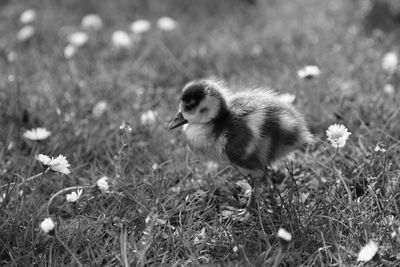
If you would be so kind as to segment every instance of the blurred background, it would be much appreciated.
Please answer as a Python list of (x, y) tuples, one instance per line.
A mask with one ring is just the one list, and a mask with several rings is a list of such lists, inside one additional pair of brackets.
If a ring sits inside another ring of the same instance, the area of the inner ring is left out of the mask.
[[(295, 102), (304, 113), (314, 133), (321, 136), (330, 123), (341, 122), (352, 128), (354, 132), (367, 133), (369, 137), (379, 139), (369, 128), (378, 129), (393, 115), (394, 104), (399, 95), (394, 93), (399, 81), (395, 70), (388, 76), (381, 66), (382, 57), (388, 52), (398, 53), (400, 5), (396, 0), (338, 0), (330, 1), (308, 0), (278, 1), (274, 0), (180, 1), (139, 1), (8, 1), (0, 2), (0, 54), (1, 142), (5, 149), (3, 156), (10, 155), (8, 164), (3, 162), (3, 173), (11, 173), (18, 162), (30, 163), (31, 159), (25, 157), (36, 151), (21, 136), (22, 131), (35, 127), (45, 127), (58, 135), (39, 147), (43, 152), (71, 154), (74, 162), (103, 162), (114, 155), (116, 133), (120, 124), (126, 120), (134, 130), (133, 141), (139, 149), (147, 148), (152, 153), (138, 157), (134, 148), (129, 155), (135, 163), (149, 165), (170, 159), (171, 151), (177, 155), (183, 145), (175, 132), (170, 133), (165, 126), (175, 112), (181, 88), (189, 80), (201, 78), (215, 78), (223, 80), (233, 90), (261, 87), (295, 95)], [(320, 69), (320, 75), (311, 79), (300, 77), (297, 71), (307, 65), (314, 65)], [(397, 125), (389, 133), (398, 137)]]
[[(398, 74), (395, 70), (389, 75), (382, 69), (381, 62), (384, 55), (389, 52), (398, 53), (400, 5), (396, 0), (361, 0), (343, 1), (296, 0), (290, 1), (262, 0), (196, 1), (192, 0), (144, 1), (7, 1), (1, 1), (0, 47), (1, 63), (0, 77), (1, 125), (0, 135), (4, 151), (3, 156), (12, 155), (7, 163), (3, 163), (3, 173), (12, 173), (18, 162), (30, 163), (31, 159), (25, 157), (37, 150), (21, 138), (21, 131), (35, 127), (45, 127), (58, 135), (39, 147), (43, 152), (71, 154), (74, 162), (102, 162), (113, 155), (116, 144), (112, 141), (120, 124), (126, 121), (134, 128), (133, 142), (137, 146), (129, 154), (135, 163), (148, 165), (169, 160), (171, 153), (178, 153), (183, 145), (177, 135), (166, 130), (166, 124), (175, 112), (181, 88), (189, 80), (201, 78), (215, 78), (223, 80), (233, 90), (261, 87), (295, 95), (295, 102), (304, 113), (314, 133), (322, 136), (327, 126), (334, 122), (340, 122), (373, 139), (380, 139), (370, 130), (386, 127), (384, 122), (392, 117), (397, 95)], [(320, 76), (307, 79), (298, 75), (298, 70), (307, 65), (314, 65), (320, 69)], [(146, 147), (150, 153), (143, 157), (134, 152), (137, 147)], [(389, 134), (395, 138), (399, 136), (398, 126), (392, 125)]]

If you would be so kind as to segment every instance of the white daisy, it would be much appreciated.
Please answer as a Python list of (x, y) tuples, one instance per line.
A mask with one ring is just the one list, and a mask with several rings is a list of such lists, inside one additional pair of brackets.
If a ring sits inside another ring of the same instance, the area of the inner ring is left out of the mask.
[(283, 102), (290, 104), (293, 103), (296, 97), (294, 94), (284, 93), (286, 94), (282, 94), (278, 95), (279, 99)]
[(89, 38), (88, 34), (85, 32), (81, 31), (77, 31), (77, 32), (72, 33), (68, 35), (67, 39), (70, 44), (76, 47), (81, 47), (85, 45), (88, 42)]
[(147, 20), (140, 19), (132, 23), (130, 27), (131, 31), (135, 34), (141, 34), (146, 32), (150, 30), (151, 26), (151, 23)]
[(177, 26), (177, 24), (175, 20), (169, 17), (162, 17), (158, 19), (157, 24), (158, 28), (163, 31), (170, 31), (174, 30)]
[(127, 49), (131, 47), (132, 45), (132, 41), (129, 35), (124, 31), (118, 30), (120, 31), (115, 31), (112, 35), (112, 42), (113, 46), (119, 49)]
[(32, 38), (35, 33), (35, 29), (34, 27), (30, 25), (26, 25), (19, 30), (17, 34), (17, 39), (22, 42), (28, 41), (28, 40)]
[(68, 174), (70, 173), (69, 166), (70, 168), (70, 165), (66, 159), (66, 157), (62, 155), (60, 155), (56, 158), (52, 158), (52, 159), (49, 164), (51, 170), (57, 172)]
[(98, 101), (100, 102), (96, 103), (92, 109), (92, 112), (95, 117), (100, 117), (106, 110), (108, 105), (106, 101), (102, 100), (104, 101)]
[(378, 251), (378, 245), (372, 240), (371, 240), (363, 247), (362, 247), (358, 255), (357, 261), (362, 261), (366, 262), (371, 260), (376, 254)]
[(49, 166), (50, 162), (51, 162), (51, 158), (49, 156), (42, 154), (38, 154), (40, 155), (37, 155), (34, 157), (44, 165), (47, 166)]
[(7, 58), (8, 62), (15, 62), (15, 61), (17, 58), (17, 53), (15, 51), (11, 51), (7, 54)]
[(34, 157), (39, 161), (45, 166), (49, 168), (53, 171), (62, 173), (67, 174), (71, 173), (70, 172), (69, 167), (71, 166), (70, 165), (66, 159), (66, 157), (62, 155), (60, 155), (56, 158), (51, 158), (45, 155), (41, 154), (38, 155)]
[(37, 16), (36, 11), (33, 9), (29, 9), (27, 10), (26, 10), (20, 15), (19, 20), (22, 24), (28, 24), (32, 23), (36, 20)]
[(292, 239), (292, 234), (290, 233), (286, 230), (282, 228), (281, 227), (278, 231), (277, 235), (278, 237), (279, 238), (287, 242), (290, 242)]
[(40, 226), (44, 233), (52, 235), (54, 232), (55, 228), (55, 224), (51, 218), (46, 218), (41, 222)]
[(44, 128), (33, 128), (35, 129), (28, 130), (24, 132), (23, 136), (28, 139), (37, 141), (47, 139), (51, 134), (51, 132)]
[(334, 124), (334, 125), (329, 126), (328, 130), (326, 132), (328, 139), (333, 147), (337, 148), (341, 148), (345, 146), (346, 142), (351, 134), (345, 126), (343, 125)]
[(65, 58), (68, 59), (72, 58), (75, 54), (77, 52), (77, 48), (73, 45), (72, 44), (68, 44), (64, 49), (63, 53)]
[(81, 25), (83, 29), (94, 30), (98, 30), (102, 28), (103, 26), (103, 22), (100, 16), (96, 14), (88, 14), (82, 18)]
[(320, 75), (321, 72), (318, 66), (313, 65), (309, 65), (304, 67), (303, 68), (298, 70), (297, 73), (298, 77), (302, 79), (311, 79)]
[(389, 95), (393, 95), (395, 91), (395, 89), (393, 85), (389, 84), (385, 84), (384, 88), (384, 92)]
[(96, 184), (98, 188), (101, 192), (105, 193), (109, 192), (109, 190), (108, 177), (104, 176), (103, 177), (99, 179), (96, 183)]
[(377, 152), (385, 153), (386, 151), (385, 147), (382, 143), (378, 143), (375, 148), (374, 151)]
[(128, 122), (123, 122), (119, 127), (120, 130), (125, 131), (130, 134), (130, 132), (131, 134), (133, 130), (132, 128)]
[(398, 63), (398, 58), (397, 53), (393, 52), (389, 52), (385, 54), (382, 60), (382, 68), (386, 71), (390, 73), (392, 73), (396, 70)]
[(15, 145), (15, 142), (14, 141), (10, 141), (7, 147), (7, 150), (10, 151), (13, 149), (14, 149)]
[(148, 110), (141, 115), (140, 120), (141, 124), (144, 125), (153, 125), (155, 122), (158, 115), (157, 111)]
[(83, 189), (78, 189), (77, 191), (71, 192), (71, 193), (66, 195), (66, 200), (69, 202), (77, 202), (78, 200), (81, 196), (83, 192)]
[(154, 170), (157, 170), (159, 167), (160, 166), (156, 163), (155, 162), (152, 166), (153, 171)]

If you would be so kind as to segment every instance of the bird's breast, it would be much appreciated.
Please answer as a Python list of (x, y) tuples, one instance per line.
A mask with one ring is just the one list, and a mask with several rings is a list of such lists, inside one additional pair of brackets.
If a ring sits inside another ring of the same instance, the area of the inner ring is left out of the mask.
[(184, 126), (183, 130), (191, 146), (191, 147), (204, 153), (223, 153), (225, 149), (226, 139), (223, 133), (218, 137), (214, 135), (212, 128), (205, 125), (199, 124), (188, 124)]

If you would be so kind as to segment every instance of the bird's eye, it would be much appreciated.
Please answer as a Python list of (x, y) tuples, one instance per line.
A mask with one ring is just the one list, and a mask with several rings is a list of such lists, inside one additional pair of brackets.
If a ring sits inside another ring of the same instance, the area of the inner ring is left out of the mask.
[(191, 110), (193, 108), (191, 104), (185, 104), (184, 106), (185, 110)]
[(200, 113), (204, 113), (208, 110), (205, 106), (204, 108), (200, 109)]

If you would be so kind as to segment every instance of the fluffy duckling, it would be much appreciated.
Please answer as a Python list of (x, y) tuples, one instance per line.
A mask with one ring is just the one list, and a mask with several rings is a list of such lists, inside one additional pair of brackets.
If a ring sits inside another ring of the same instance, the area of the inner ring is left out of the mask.
[(307, 128), (304, 118), (292, 105), (280, 100), (279, 95), (269, 91), (260, 90), (246, 91), (232, 94), (220, 84), (209, 80), (192, 81), (184, 86), (179, 105), (179, 112), (169, 125), (170, 130), (183, 125), (183, 129), (192, 149), (204, 153), (218, 154), (224, 158), (244, 176), (251, 180), (263, 178), (270, 163), (287, 154), (295, 148), (305, 144), (312, 143), (312, 136)]

